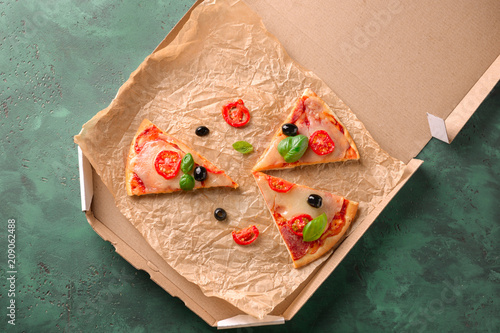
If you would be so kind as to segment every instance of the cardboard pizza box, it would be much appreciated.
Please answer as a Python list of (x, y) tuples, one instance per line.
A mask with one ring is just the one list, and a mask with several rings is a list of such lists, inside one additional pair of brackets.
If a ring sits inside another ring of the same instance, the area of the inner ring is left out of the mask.
[[(316, 74), (346, 102), (383, 149), (407, 164), (402, 180), (376, 209), (346, 238), (332, 255), (292, 294), (261, 320), (248, 316), (222, 299), (205, 296), (198, 286), (189, 282), (162, 260), (137, 231), (115, 207), (113, 197), (93, 170), (85, 156), (79, 151), (82, 207), (91, 226), (103, 239), (112, 243), (119, 254), (137, 268), (146, 271), (156, 283), (174, 297), (178, 297), (194, 312), (210, 325), (223, 328), (279, 324), (291, 319), (348, 253), (385, 207), (423, 162), (414, 158), (433, 136), (445, 142), (451, 142), (500, 78), (500, 2), (493, 0), (483, 0), (479, 6), (475, 0), (455, 0), (407, 2), (396, 0), (367, 2), (344, 0), (307, 2), (284, 0), (246, 0), (247, 4), (260, 15), (266, 28), (279, 40), (293, 59)], [(171, 42), (188, 19), (191, 12), (202, 1), (198, 0), (154, 51), (160, 50)]]

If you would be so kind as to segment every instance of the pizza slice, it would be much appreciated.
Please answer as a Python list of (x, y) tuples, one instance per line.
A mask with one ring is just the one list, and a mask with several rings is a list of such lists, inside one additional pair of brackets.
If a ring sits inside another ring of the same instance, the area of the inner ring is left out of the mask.
[(267, 175), (260, 172), (253, 172), (254, 177), (291, 257), (295, 268), (306, 265), (321, 257), (339, 243), (345, 234), (356, 214), (359, 204), (328, 192), (314, 189), (301, 185), (291, 183), (279, 178)]
[(302, 96), (298, 98), (294, 106), (282, 125), (275, 133), (270, 144), (258, 160), (252, 171), (259, 171), (275, 169), (291, 168), (297, 166), (359, 159), (360, 156), (355, 143), (344, 125), (340, 122), (327, 104), (309, 88), (304, 91)]
[(172, 136), (166, 133), (145, 118), (140, 125), (132, 141), (126, 163), (126, 187), (128, 196), (158, 193), (167, 193), (184, 190), (214, 187), (230, 187), (235, 188), (239, 186), (224, 172), (205, 158)]

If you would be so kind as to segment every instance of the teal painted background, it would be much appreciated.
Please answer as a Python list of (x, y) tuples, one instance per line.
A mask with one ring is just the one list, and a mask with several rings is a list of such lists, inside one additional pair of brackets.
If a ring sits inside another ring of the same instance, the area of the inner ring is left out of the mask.
[[(96, 112), (106, 107), (128, 76), (156, 46), (192, 4), (193, 0), (161, 1), (17, 1), (0, 1), (0, 258), (0, 332), (196, 332), (215, 331), (193, 313), (178, 299), (172, 297), (151, 281), (146, 273), (134, 269), (91, 229), (80, 209), (78, 165), (73, 137)], [(426, 161), (340, 265), (291, 321), (279, 326), (235, 330), (241, 332), (349, 332), (353, 331), (380, 332), (453, 332), (500, 332), (500, 204), (500, 85), (497, 86), (450, 146), (432, 139), (418, 157)], [(7, 257), (9, 219), (16, 219), (16, 326), (8, 325), (9, 287)]]

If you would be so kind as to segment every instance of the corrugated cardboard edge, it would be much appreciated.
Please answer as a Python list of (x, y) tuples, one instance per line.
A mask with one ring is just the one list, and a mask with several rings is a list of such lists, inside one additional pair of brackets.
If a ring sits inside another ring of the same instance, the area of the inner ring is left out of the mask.
[(455, 108), (444, 121), (440, 118), (430, 114), (428, 114), (429, 124), (431, 129), (431, 133), (434, 137), (447, 143), (451, 143), (455, 138), (480, 105), (485, 99), (498, 82), (500, 79), (500, 56), (496, 58), (496, 59)]
[(221, 320), (217, 322), (217, 328), (220, 329), (238, 328), (249, 327), (276, 325), (284, 324), (285, 320), (282, 316), (277, 316), (267, 315), (262, 319), (258, 319), (248, 315), (238, 315), (231, 318)]
[(90, 163), (83, 153), (80, 147), (78, 146), (79, 175), (80, 179), (81, 207), (82, 211), (86, 211), (90, 210), (93, 195), (92, 176), (92, 167)]
[(450, 143), (449, 137), (447, 131), (445, 120), (439, 117), (427, 112), (427, 117), (432, 137), (436, 138), (444, 142), (449, 143)]

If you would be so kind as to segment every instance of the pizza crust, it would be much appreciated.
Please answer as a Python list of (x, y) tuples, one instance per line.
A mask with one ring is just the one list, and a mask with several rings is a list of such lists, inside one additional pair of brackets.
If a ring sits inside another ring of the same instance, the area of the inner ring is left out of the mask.
[(139, 134), (143, 132), (149, 126), (154, 125), (148, 119), (144, 119), (138, 128), (129, 148), (129, 152), (127, 156), (127, 160), (125, 166), (126, 188), (128, 196), (139, 195), (143, 195), (143, 193), (134, 193), (132, 189), (131, 184), (134, 172), (133, 171), (133, 165), (132, 163), (133, 159), (136, 155), (135, 148), (134, 150), (136, 140)]

